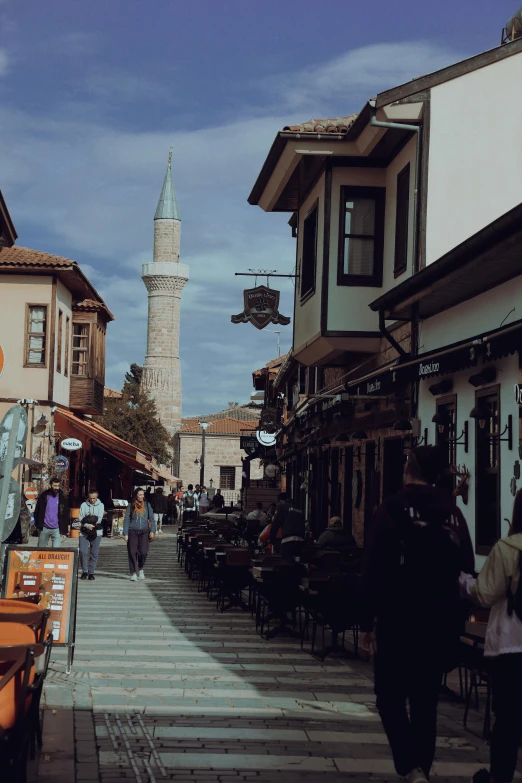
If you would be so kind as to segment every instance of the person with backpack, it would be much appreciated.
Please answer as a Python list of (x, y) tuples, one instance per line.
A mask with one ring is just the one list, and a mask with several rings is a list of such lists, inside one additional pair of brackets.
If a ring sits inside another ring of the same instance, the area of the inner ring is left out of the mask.
[(522, 734), (522, 583), (521, 575), (522, 559), (522, 490), (518, 490), (515, 498), (510, 529), (507, 537), (497, 541), (476, 579), (470, 574), (462, 574), (460, 579), (462, 594), (484, 608), (491, 608), (486, 634), (484, 655), (490, 663), (495, 721), (490, 743), (490, 771), (481, 768), (473, 777), (474, 783), (508, 783), (514, 780), (518, 755), (518, 747)]
[(154, 516), (157, 527), (157, 533), (158, 535), (162, 533), (162, 525), (165, 517), (168, 511), (168, 500), (164, 493), (163, 486), (158, 486), (149, 501), (154, 513)]
[(360, 649), (374, 659), (376, 705), (391, 748), (396, 772), (410, 783), (424, 783), (428, 780), (434, 757), (436, 740), (438, 695), (443, 673), (454, 663), (465, 618), (460, 596), (459, 579), (461, 571), (474, 572), (474, 553), (466, 521), (448, 492), (435, 486), (445, 467), (444, 455), (435, 446), (423, 446), (412, 451), (405, 466), (403, 489), (395, 496), (385, 501), (376, 512), (365, 553), (361, 594)]
[(197, 518), (198, 512), (198, 497), (193, 488), (193, 484), (189, 484), (187, 490), (183, 495), (182, 499), (183, 511), (183, 523), (188, 521), (192, 522)]

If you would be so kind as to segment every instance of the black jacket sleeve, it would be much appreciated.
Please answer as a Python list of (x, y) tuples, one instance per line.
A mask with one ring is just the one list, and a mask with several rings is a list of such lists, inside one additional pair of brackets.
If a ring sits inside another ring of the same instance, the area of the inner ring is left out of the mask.
[(398, 544), (397, 535), (393, 528), (393, 524), (385, 505), (381, 505), (377, 510), (370, 531), (368, 544), (365, 548), (362, 577), (360, 629), (365, 632), (374, 631), (375, 621), (379, 605), (379, 600), (393, 576), (390, 572), (395, 564), (394, 554)]
[(276, 512), (272, 521), (270, 531), (270, 539), (271, 543), (275, 543), (277, 540), (277, 536), (279, 529), (283, 526), (284, 510), (283, 508), (279, 507)]
[(69, 531), (69, 504), (68, 497), (61, 492), (60, 491), (59, 500), (59, 528), (61, 535), (67, 535)]

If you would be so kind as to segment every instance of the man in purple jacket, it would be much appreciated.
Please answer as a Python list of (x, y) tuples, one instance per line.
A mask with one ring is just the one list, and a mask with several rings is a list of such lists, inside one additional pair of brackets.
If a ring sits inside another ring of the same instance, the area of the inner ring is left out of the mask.
[(39, 532), (38, 547), (60, 547), (67, 535), (69, 527), (69, 512), (68, 499), (60, 489), (60, 480), (54, 476), (50, 482), (50, 488), (39, 495), (35, 511), (35, 524)]

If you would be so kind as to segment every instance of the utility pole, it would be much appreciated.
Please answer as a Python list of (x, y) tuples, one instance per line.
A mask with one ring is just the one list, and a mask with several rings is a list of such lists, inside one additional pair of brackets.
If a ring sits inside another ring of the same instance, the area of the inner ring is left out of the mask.
[(202, 430), (202, 448), (200, 466), (200, 487), (204, 486), (205, 462), (205, 449), (206, 445), (205, 443), (206, 431), (210, 424), (209, 422), (198, 422), (199, 426)]

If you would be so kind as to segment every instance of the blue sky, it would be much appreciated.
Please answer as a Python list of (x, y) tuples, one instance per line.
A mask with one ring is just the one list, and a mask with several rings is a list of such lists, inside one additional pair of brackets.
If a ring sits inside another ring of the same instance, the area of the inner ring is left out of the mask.
[[(107, 384), (118, 389), (130, 362), (144, 362), (147, 298), (140, 276), (141, 264), (152, 259), (153, 217), (163, 179), (170, 144), (174, 146), (173, 170), (182, 220), (182, 261), (190, 266), (191, 278), (182, 299), (181, 354), (184, 392), (183, 415), (194, 415), (225, 407), (229, 401), (247, 402), (251, 391), (251, 372), (275, 356), (276, 335), (245, 325), (231, 325), (230, 314), (240, 312), (245, 279), (233, 274), (251, 268), (293, 269), (295, 249), (285, 215), (266, 214), (245, 201), (277, 131), (287, 124), (359, 111), (368, 96), (499, 44), (501, 28), (518, 6), (516, 0), (442, 0), (436, 4), (409, 0), (358, 2), (347, 0), (220, 0), (27, 0), (0, 0), (0, 183), (19, 234), (18, 244), (76, 259), (91, 278), (117, 318), (108, 331)], [(292, 315), (293, 283), (282, 280), (281, 313)], [(282, 328), (282, 349), (290, 347), (291, 326)]]

